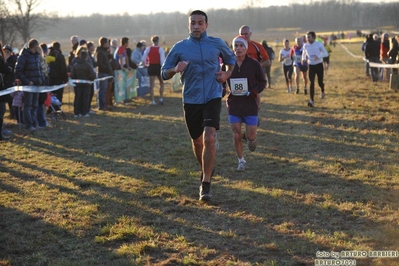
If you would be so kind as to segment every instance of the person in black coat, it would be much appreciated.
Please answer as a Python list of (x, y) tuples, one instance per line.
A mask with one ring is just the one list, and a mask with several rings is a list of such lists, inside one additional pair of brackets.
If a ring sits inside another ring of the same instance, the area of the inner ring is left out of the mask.
[[(5, 76), (11, 73), (12, 72), (12, 68), (6, 64), (5, 60), (1, 43), (0, 44), (0, 91), (6, 89), (5, 82)], [(3, 133), (3, 123), (4, 115), (6, 111), (6, 103), (10, 100), (8, 99), (12, 97), (8, 94), (1, 96), (0, 97), (0, 141), (4, 140)]]
[[(90, 96), (91, 84), (87, 83), (76, 83), (75, 91), (74, 112), (74, 117), (77, 118), (82, 116), (85, 117), (89, 117), (90, 103)], [(88, 53), (86, 48), (82, 48), (79, 53), (79, 56), (75, 64), (73, 64), (71, 71), (71, 78), (76, 79), (90, 81), (94, 81), (96, 74), (93, 68), (88, 61)]]
[[(49, 70), (50, 68), (49, 75), (51, 85), (58, 85), (65, 84), (68, 80), (68, 74), (66, 61), (64, 56), (62, 53), (60, 43), (56, 42), (53, 42), (50, 51), (48, 55), (54, 57), (55, 61), (49, 63)], [(53, 92), (56, 96), (59, 101), (63, 103), (63, 95), (64, 87)]]
[[(28, 47), (23, 49), (22, 53), (18, 57), (15, 69), (16, 78), (20, 80), (20, 85), (25, 86), (43, 86), (45, 83), (44, 77), (41, 66), (40, 55), (38, 52), (39, 46), (39, 42), (35, 39), (31, 39), (28, 43)], [(37, 111), (38, 105), (39, 93), (33, 92), (24, 91), (24, 95), (23, 99), (24, 109), (23, 111), (24, 115), (24, 123), (27, 130), (31, 132), (35, 130), (38, 125), (37, 122)]]
[[(365, 56), (366, 58), (369, 62), (380, 63), (379, 57), (380, 53), (380, 45), (379, 36), (375, 33), (372, 40), (367, 40), (367, 42), (365, 45)], [(371, 74), (373, 82), (377, 82), (379, 78), (378, 72), (378, 68), (374, 67), (371, 67)]]
[[(4, 76), (4, 88), (9, 88), (13, 86), (14, 86), (15, 78), (14, 70), (17, 59), (17, 55), (12, 52), (12, 50), (11, 46), (7, 45), (5, 45), (2, 49), (4, 54), (5, 62), (8, 66), (12, 68), (12, 72)], [(10, 113), (10, 119), (16, 119), (16, 118), (12, 104), (13, 99), (12, 97), (8, 97), (8, 105)]]

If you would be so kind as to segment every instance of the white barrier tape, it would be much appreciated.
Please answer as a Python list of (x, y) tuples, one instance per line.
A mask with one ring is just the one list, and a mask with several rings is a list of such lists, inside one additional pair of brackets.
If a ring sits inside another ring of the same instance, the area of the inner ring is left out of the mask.
[(6, 95), (11, 93), (19, 91), (37, 93), (41, 93), (54, 91), (65, 87), (69, 85), (68, 83), (65, 84), (53, 86), (17, 86), (11, 87), (5, 90), (1, 91), (0, 92), (0, 96)]
[(385, 64), (373, 62), (371, 62), (362, 56), (356, 55), (350, 52), (347, 48), (347, 47), (342, 44), (340, 45), (345, 49), (348, 54), (355, 58), (361, 58), (364, 60), (362, 61), (368, 62), (370, 67), (377, 68), (399, 68), (399, 64)]
[(341, 43), (342, 48), (345, 50), (346, 50), (346, 52), (350, 55), (355, 58), (363, 58), (364, 59), (362, 56), (356, 55), (352, 53), (348, 50), (346, 46), (345, 46)]
[(370, 67), (377, 68), (398, 68), (398, 65), (396, 64), (383, 64), (381, 63), (369, 62), (369, 60), (366, 60), (366, 62), (368, 62)]
[(95, 84), (97, 82), (102, 81), (104, 80), (113, 78), (113, 76), (106, 76), (106, 77), (94, 79), (93, 81), (88, 80), (76, 79), (70, 79), (69, 81), (72, 86), (75, 86), (76, 83), (85, 84)]
[(65, 87), (69, 85), (74, 86), (76, 86), (76, 83), (80, 83), (93, 84), (94, 82), (94, 88), (97, 92), (97, 84), (96, 82), (108, 79), (113, 78), (113, 76), (107, 76), (102, 78), (98, 78), (93, 81), (87, 80), (83, 80), (77, 79), (71, 80), (70, 79), (68, 83), (54, 86), (17, 86), (11, 87), (5, 90), (0, 91), (0, 96), (6, 95), (18, 91), (30, 92), (35, 93), (41, 93), (54, 91)]

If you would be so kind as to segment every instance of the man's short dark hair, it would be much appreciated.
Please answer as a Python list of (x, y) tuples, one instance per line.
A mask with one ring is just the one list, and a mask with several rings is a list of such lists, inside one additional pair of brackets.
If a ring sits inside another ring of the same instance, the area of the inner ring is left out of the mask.
[(88, 41), (90, 42), (87, 42), (87, 47), (88, 49), (94, 46), (94, 43), (92, 41)]
[(311, 35), (314, 40), (316, 37), (316, 35), (314, 31), (310, 31), (306, 33), (308, 34), (306, 35)]
[(59, 42), (53, 42), (52, 45), (53, 48), (57, 50), (60, 50), (61, 46)]
[(88, 57), (88, 53), (87, 50), (85, 51), (81, 51), (79, 55), (80, 58), (86, 59)]
[(141, 42), (137, 42), (136, 47), (138, 48), (142, 48), (143, 47), (143, 43)]
[(159, 41), (159, 37), (155, 35), (151, 37), (151, 41), (154, 43), (158, 43)]
[(123, 45), (127, 43), (128, 43), (129, 39), (128, 37), (123, 37), (121, 40), (121, 45)]
[(208, 18), (205, 12), (204, 12), (200, 10), (195, 10), (191, 12), (189, 16), (196, 15), (203, 15), (205, 18), (205, 22), (208, 23)]
[(36, 39), (30, 39), (28, 43), (28, 48), (30, 48), (30, 49), (40, 44), (39, 43)]
[(108, 42), (108, 39), (105, 37), (100, 37), (99, 40), (99, 44), (101, 47)]

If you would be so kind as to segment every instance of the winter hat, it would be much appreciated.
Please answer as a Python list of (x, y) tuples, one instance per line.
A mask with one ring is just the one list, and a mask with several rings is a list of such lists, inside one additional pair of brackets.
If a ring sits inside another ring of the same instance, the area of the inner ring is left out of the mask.
[(233, 40), (232, 43), (233, 49), (234, 47), (236, 42), (240, 42), (244, 44), (245, 48), (248, 49), (248, 42), (245, 36), (240, 35), (236, 36)]
[(7, 50), (11, 52), (12, 52), (12, 49), (10, 45), (5, 45), (3, 48), (3, 50)]

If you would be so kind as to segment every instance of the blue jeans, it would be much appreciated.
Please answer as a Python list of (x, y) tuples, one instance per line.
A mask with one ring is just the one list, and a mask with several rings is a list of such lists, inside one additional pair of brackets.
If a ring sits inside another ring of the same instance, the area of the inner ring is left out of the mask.
[(366, 62), (365, 66), (366, 72), (366, 76), (370, 76), (370, 71), (369, 62)]
[(36, 127), (37, 125), (37, 112), (39, 96), (39, 93), (25, 92), (24, 93), (23, 101), (24, 107), (23, 113), (24, 115), (24, 120), (25, 128), (28, 129), (32, 127)]
[[(99, 93), (98, 91), (99, 99), (99, 109), (103, 110), (107, 109), (106, 100), (106, 93), (108, 85), (109, 80), (107, 79), (99, 82)], [(111, 75), (104, 73), (103, 73), (98, 73), (98, 78), (101, 78), (106, 77)]]
[[(371, 71), (371, 74), (373, 82), (377, 82), (379, 79), (379, 69), (376, 67), (370, 67)], [(380, 63), (379, 58), (377, 57), (370, 57), (369, 60), (369, 62)]]
[(46, 117), (45, 113), (45, 109), (42, 104), (40, 104), (38, 105), (37, 114), (37, 118), (38, 126), (42, 127), (46, 127), (47, 125)]

